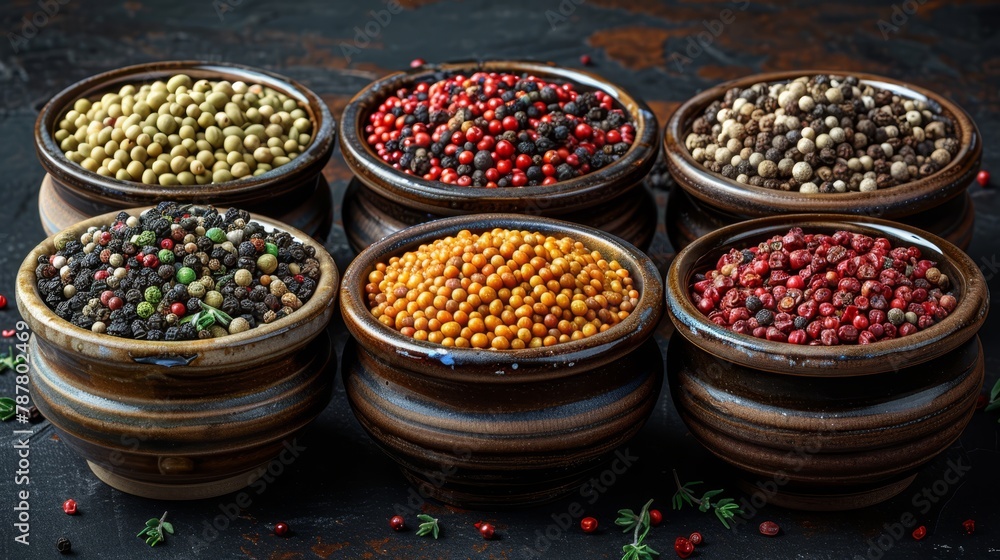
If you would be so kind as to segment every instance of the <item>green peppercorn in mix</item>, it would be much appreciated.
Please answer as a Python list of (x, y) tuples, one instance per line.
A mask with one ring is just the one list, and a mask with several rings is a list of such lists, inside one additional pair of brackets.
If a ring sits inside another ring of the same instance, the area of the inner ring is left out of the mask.
[(722, 100), (713, 102), (694, 123), (684, 143), (694, 160), (709, 170), (740, 183), (772, 189), (810, 193), (872, 192), (930, 176), (951, 162), (960, 148), (954, 124), (948, 117), (935, 113), (925, 100), (907, 98), (862, 82), (857, 77), (819, 74), (781, 83), (759, 83), (744, 89), (731, 88)]
[(288, 232), (268, 231), (243, 211), (229, 209), (223, 216), (214, 210), (165, 202), (137, 217), (121, 211), (113, 222), (81, 233), (66, 231), (55, 237), (56, 253), (39, 257), (36, 269), (37, 286), (43, 300), (61, 318), (98, 333), (144, 340), (193, 340), (237, 334), (292, 314), (313, 296), (321, 273), (315, 248), (295, 240)]
[(227, 81), (193, 80), (187, 75), (180, 74), (149, 84), (123, 86), (119, 91), (104, 94), (99, 100), (78, 99), (58, 124), (54, 137), (68, 159), (90, 171), (120, 180), (162, 185), (204, 185), (259, 175), (288, 163), (300, 155), (312, 141), (313, 123), (298, 102), (285, 94), (261, 85)]
[(496, 229), (480, 234), (464, 231), (377, 264), (369, 276), (366, 291), (371, 312), (382, 323), (409, 337), (455, 347), (490, 348), (498, 350), (542, 347), (582, 339), (605, 331), (625, 319), (637, 304), (639, 296), (628, 271), (613, 260), (609, 262), (599, 253), (568, 237), (558, 238), (535, 232)]

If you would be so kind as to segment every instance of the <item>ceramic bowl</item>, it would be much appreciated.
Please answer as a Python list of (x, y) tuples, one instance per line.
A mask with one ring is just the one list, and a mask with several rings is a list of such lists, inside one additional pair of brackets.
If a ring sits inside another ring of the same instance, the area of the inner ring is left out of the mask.
[[(324, 238), (332, 223), (332, 199), (329, 186), (320, 173), (334, 150), (336, 124), (326, 105), (316, 94), (292, 79), (264, 70), (236, 64), (194, 61), (162, 61), (120, 68), (86, 78), (62, 90), (42, 108), (35, 125), (35, 146), (38, 157), (47, 174), (43, 181), (39, 197), (39, 213), (43, 227), (51, 235), (87, 218), (115, 210), (155, 204), (163, 200), (223, 206), (233, 206), (274, 217), (299, 228), (318, 238)], [(150, 82), (184, 72), (193, 79), (220, 79), (258, 83), (282, 92), (298, 102), (313, 122), (313, 139), (309, 146), (296, 158), (287, 164), (258, 176), (208, 185), (174, 186), (146, 185), (139, 182), (123, 181), (94, 173), (67, 159), (53, 136), (59, 122), (77, 99), (84, 97), (94, 98), (128, 84)]]
[(676, 110), (666, 124), (663, 143), (669, 171), (680, 188), (673, 191), (667, 206), (667, 230), (672, 243), (678, 250), (721, 225), (729, 225), (746, 219), (781, 214), (814, 212), (862, 215), (900, 221), (927, 230), (965, 249), (972, 238), (974, 211), (966, 189), (979, 170), (982, 154), (982, 138), (975, 124), (965, 111), (945, 97), (923, 88), (894, 79), (870, 74), (850, 73), (870, 85), (891, 91), (907, 98), (925, 100), (934, 112), (948, 116), (955, 124), (957, 137), (961, 145), (958, 153), (949, 164), (931, 176), (887, 189), (870, 192), (852, 192), (832, 194), (811, 194), (752, 186), (714, 174), (694, 161), (684, 142), (693, 122), (713, 102), (723, 98), (727, 90), (763, 82), (770, 83), (793, 80), (798, 77), (831, 72), (814, 70), (799, 70), (757, 74), (724, 83), (699, 93)]
[[(842, 215), (791, 215), (753, 220), (729, 226), (698, 240), (680, 252), (667, 273), (667, 311), (677, 330), (668, 350), (668, 373), (676, 407), (693, 435), (715, 455), (741, 470), (748, 480), (782, 481), (771, 503), (801, 509), (834, 510), (863, 507), (885, 500), (903, 491), (915, 476), (917, 469), (951, 446), (971, 418), (983, 383), (984, 361), (977, 332), (987, 315), (989, 300), (985, 279), (976, 264), (957, 247), (938, 237), (911, 227), (873, 218)], [(687, 295), (694, 275), (712, 267), (725, 248), (754, 245), (795, 225), (807, 232), (831, 233), (840, 229), (888, 238), (895, 244), (915, 245), (951, 279), (960, 301), (953, 313), (939, 323), (910, 336), (868, 344), (830, 347), (798, 346), (741, 335), (706, 320)]]
[[(30, 252), (18, 272), (16, 289), (18, 309), (30, 328), (29, 357), (32, 400), (67, 445), (87, 461), (94, 474), (113, 487), (132, 494), (155, 499), (197, 499), (227, 494), (252, 483), (284, 448), (295, 449), (292, 443), (297, 432), (317, 416), (329, 403), (337, 358), (326, 328), (334, 313), (339, 279), (336, 265), (322, 246), (314, 243), (322, 274), (311, 299), (288, 317), (235, 335), (198, 341), (160, 342), (119, 338), (82, 329), (57, 316), (42, 300), (37, 289), (35, 271), (39, 256), (54, 254), (54, 238), (49, 238)], [(113, 221), (117, 211), (77, 223), (71, 230), (78, 232)], [(307, 243), (308, 235), (286, 224), (253, 217), (269, 229), (278, 228)], [(145, 208), (130, 209), (134, 215)]]
[[(462, 507), (485, 508), (520, 506), (548, 501), (579, 488), (585, 478), (637, 432), (652, 412), (662, 383), (663, 362), (652, 336), (662, 314), (662, 287), (659, 273), (646, 255), (615, 237), (592, 228), (539, 217), (495, 214), (446, 218), (406, 229), (379, 241), (361, 253), (345, 272), (341, 293), (343, 319), (357, 343), (346, 350), (343, 365), (345, 389), (354, 413), (371, 438), (396, 462), (423, 493)], [(413, 340), (380, 323), (368, 310), (365, 289), (368, 276), (378, 262), (462, 230), (487, 231), (499, 226), (573, 237), (629, 270), (641, 295), (636, 310), (619, 325), (592, 337), (547, 348), (500, 351), (454, 348)]]
[[(595, 227), (616, 235), (641, 248), (647, 247), (655, 231), (657, 215), (649, 210), (654, 204), (651, 196), (640, 183), (652, 167), (658, 152), (657, 120), (645, 103), (621, 88), (592, 73), (559, 67), (549, 63), (514, 61), (490, 61), (486, 62), (464, 62), (426, 66), (404, 72), (393, 73), (372, 83), (356, 95), (345, 109), (340, 125), (341, 152), (359, 182), (344, 200), (344, 222), (352, 246), (359, 251), (373, 242), (406, 226), (441, 217), (469, 214), (509, 212), (559, 218)], [(580, 177), (548, 186), (490, 189), (458, 187), (401, 173), (382, 161), (367, 143), (364, 131), (368, 117), (384, 98), (400, 88), (422, 81), (439, 79), (457, 73), (471, 73), (478, 71), (527, 73), (558, 82), (577, 84), (581, 91), (601, 90), (609, 94), (629, 113), (636, 128), (635, 140), (629, 151), (614, 163)], [(645, 192), (645, 197), (629, 196), (633, 190)]]

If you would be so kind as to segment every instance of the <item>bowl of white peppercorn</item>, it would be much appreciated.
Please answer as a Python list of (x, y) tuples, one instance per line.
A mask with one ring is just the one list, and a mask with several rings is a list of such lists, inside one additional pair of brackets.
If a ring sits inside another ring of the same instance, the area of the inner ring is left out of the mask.
[(980, 168), (983, 141), (975, 124), (964, 110), (940, 94), (894, 79), (868, 74), (802, 70), (756, 74), (721, 84), (692, 97), (669, 118), (664, 137), (665, 155), (670, 173), (680, 187), (671, 194), (666, 223), (670, 239), (678, 250), (717, 228), (751, 218), (802, 212), (823, 212), (863, 215), (901, 221), (943, 237), (964, 249), (972, 239), (974, 211), (966, 189)]
[(35, 126), (36, 153), (46, 172), (39, 195), (39, 214), (44, 229), (51, 235), (82, 220), (114, 210), (157, 203), (163, 200), (240, 207), (279, 219), (322, 239), (332, 223), (332, 196), (321, 172), (333, 152), (336, 124), (323, 100), (295, 80), (263, 70), (235, 64), (193, 61), (164, 61), (120, 68), (86, 78), (57, 93), (41, 110)]

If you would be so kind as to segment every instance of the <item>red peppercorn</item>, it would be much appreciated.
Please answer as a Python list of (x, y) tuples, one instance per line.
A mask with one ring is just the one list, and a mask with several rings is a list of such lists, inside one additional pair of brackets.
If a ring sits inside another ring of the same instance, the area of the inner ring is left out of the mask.
[(702, 535), (698, 532), (692, 532), (688, 538), (688, 539), (693, 545), (698, 546), (702, 544), (703, 540)]
[(75, 515), (77, 512), (77, 504), (74, 499), (68, 499), (62, 504), (62, 508), (65, 513), (69, 515)]
[(651, 526), (659, 526), (663, 519), (662, 513), (656, 509), (651, 509), (648, 511), (650, 518), (650, 522)]
[(988, 404), (988, 398), (985, 394), (980, 394), (977, 399), (975, 408), (978, 410), (984, 409)]
[(975, 522), (972, 518), (965, 520), (962, 524), (964, 530), (967, 535), (972, 535), (975, 531)]
[(598, 526), (598, 520), (592, 517), (585, 517), (580, 521), (580, 526), (583, 531), (588, 534), (593, 533), (597, 530)]
[(124, 306), (124, 302), (120, 297), (115, 296), (108, 299), (107, 307), (113, 311), (120, 309)]
[(592, 60), (590, 56), (585, 54), (580, 56), (580, 63), (584, 66), (588, 66), (592, 64)]
[(988, 186), (990, 180), (990, 176), (989, 172), (985, 170), (981, 170), (977, 175), (976, 180), (982, 187)]
[(397, 515), (390, 518), (389, 522), (390, 526), (394, 531), (398, 531), (402, 530), (405, 526), (405, 519), (401, 516)]
[(695, 551), (695, 546), (687, 537), (680, 536), (675, 539), (674, 548), (675, 551), (678, 556), (683, 559), (687, 558)]
[(772, 521), (765, 521), (760, 524), (759, 528), (759, 532), (763, 535), (772, 537), (778, 535), (780, 531), (780, 526), (776, 523)]
[(283, 522), (279, 522), (274, 525), (274, 533), (276, 536), (285, 537), (289, 532), (289, 526)]
[(410, 66), (412, 68), (418, 68), (426, 64), (425, 60), (421, 58), (416, 58), (412, 60), (411, 59)]
[(912, 537), (916, 540), (922, 540), (926, 536), (927, 532), (926, 526), (922, 525), (915, 529), (912, 533)]
[(489, 523), (477, 523), (478, 529), (481, 535), (484, 539), (489, 540), (493, 538), (495, 534), (495, 529), (493, 525)]
[(178, 316), (178, 317), (182, 317), (186, 312), (186, 307), (182, 302), (177, 302), (170, 305), (170, 312)]

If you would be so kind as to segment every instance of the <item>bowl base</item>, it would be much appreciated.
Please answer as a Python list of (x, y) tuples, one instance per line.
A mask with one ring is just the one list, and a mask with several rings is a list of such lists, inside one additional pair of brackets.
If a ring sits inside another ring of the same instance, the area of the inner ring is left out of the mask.
[(185, 484), (168, 484), (154, 483), (132, 479), (113, 472), (87, 460), (88, 466), (99, 479), (114, 488), (123, 492), (141, 497), (162, 500), (194, 500), (218, 497), (239, 490), (255, 482), (266, 470), (259, 468), (222, 479), (203, 483)]
[[(917, 473), (897, 477), (890, 480), (863, 486), (839, 487), (796, 487), (788, 484), (766, 498), (766, 504), (795, 510), (832, 512), (853, 510), (871, 506), (888, 500), (903, 492), (915, 480)], [(752, 496), (762, 494), (761, 488), (749, 477), (738, 478), (737, 484), (743, 491)]]
[[(240, 209), (277, 219), (303, 231), (321, 242), (325, 241), (332, 227), (333, 221), (331, 187), (321, 174), (312, 187), (304, 186), (297, 191), (295, 196), (301, 197), (301, 204), (291, 207), (270, 203), (245, 205), (237, 203), (232, 205)], [(130, 207), (127, 203), (119, 208), (81, 200), (75, 197), (68, 198), (53, 181), (52, 177), (46, 173), (42, 181), (39, 192), (39, 218), (44, 231), (49, 235), (53, 235), (75, 224), (100, 214)], [(227, 202), (216, 205), (220, 207), (231, 206)]]
[[(379, 194), (358, 180), (354, 178), (349, 184), (342, 203), (342, 214), (344, 226), (351, 248), (359, 252), (386, 236), (408, 227), (451, 215), (444, 209), (440, 215), (405, 207)], [(617, 236), (642, 250), (649, 248), (657, 226), (656, 204), (652, 193), (642, 184), (595, 209), (586, 209), (564, 213), (555, 208), (551, 209), (540, 207), (536, 210), (527, 210), (520, 213), (563, 220), (593, 227)]]
[[(679, 251), (699, 238), (723, 227), (756, 217), (731, 214), (697, 200), (678, 187), (672, 190), (668, 200), (665, 219), (667, 234), (675, 250)], [(966, 191), (932, 209), (908, 216), (886, 218), (926, 230), (947, 240), (964, 250), (970, 245), (974, 230), (974, 220), (975, 212), (971, 197)], [(870, 216), (882, 217), (874, 212)]]

